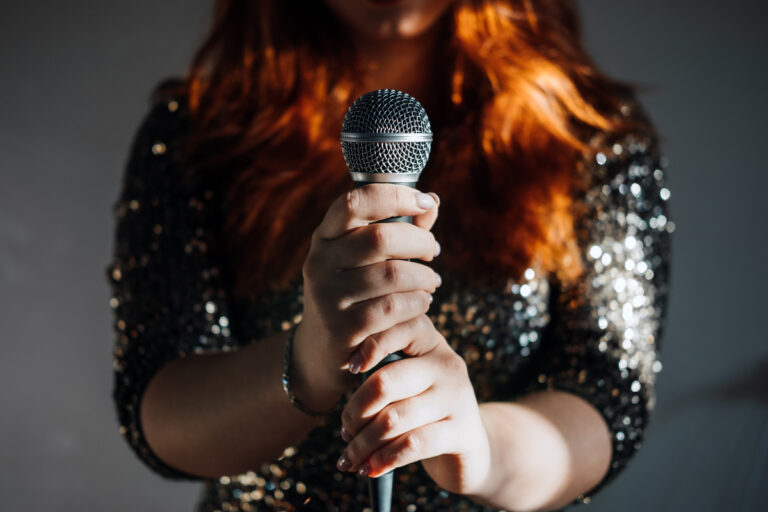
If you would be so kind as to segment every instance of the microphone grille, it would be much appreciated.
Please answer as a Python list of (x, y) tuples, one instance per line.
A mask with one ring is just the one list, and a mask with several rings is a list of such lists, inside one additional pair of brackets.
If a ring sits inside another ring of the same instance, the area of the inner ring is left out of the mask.
[(414, 97), (400, 91), (389, 89), (380, 89), (365, 94), (356, 99), (346, 113), (342, 128), (342, 149), (347, 165), (352, 172), (377, 173), (420, 173), (427, 163), (431, 148), (432, 132), (428, 117), (424, 108)]

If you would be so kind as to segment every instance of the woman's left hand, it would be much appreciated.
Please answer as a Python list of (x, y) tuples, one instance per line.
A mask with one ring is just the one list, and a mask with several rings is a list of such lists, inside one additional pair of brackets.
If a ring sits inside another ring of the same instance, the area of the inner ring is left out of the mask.
[[(418, 318), (393, 327), (364, 341), (359, 351), (369, 354), (361, 368), (372, 368), (388, 354), (401, 350), (412, 356), (387, 364), (368, 377), (349, 399), (342, 413), (342, 436), (348, 443), (337, 465), (340, 470), (356, 471), (363, 476), (376, 477), (396, 468), (419, 461), (436, 484), (448, 491), (461, 494), (470, 494), (481, 487), (490, 471), (490, 448), (488, 438), (464, 359), (453, 350), (425, 314)], [(405, 332), (419, 333), (410, 343), (397, 342), (409, 337)]]

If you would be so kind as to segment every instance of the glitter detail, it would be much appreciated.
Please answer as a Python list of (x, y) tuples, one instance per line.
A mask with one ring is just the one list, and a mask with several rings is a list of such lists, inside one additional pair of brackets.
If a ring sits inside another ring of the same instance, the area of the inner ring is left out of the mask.
[[(670, 195), (656, 141), (640, 133), (617, 138), (595, 137), (583, 163), (591, 170), (584, 194), (586, 210), (576, 226), (587, 274), (574, 286), (567, 287), (538, 268), (527, 268), (522, 277), (485, 288), (470, 287), (448, 275), (436, 292), (428, 314), (453, 349), (464, 358), (479, 402), (511, 400), (536, 390), (555, 388), (574, 392), (595, 406), (610, 427), (613, 449), (610, 468), (602, 482), (574, 501), (587, 504), (595, 493), (619, 473), (640, 446), (655, 401), (654, 382), (662, 366), (657, 356), (666, 304), (670, 233), (675, 229), (667, 211)], [(115, 325), (113, 396), (118, 415), (118, 431), (146, 465), (167, 478), (202, 480), (168, 466), (154, 454), (144, 438), (138, 416), (141, 397), (149, 380), (167, 361), (193, 353), (234, 350), (299, 322), (302, 314), (302, 285), (299, 277), (290, 287), (248, 301), (231, 299), (221, 270), (219, 196), (201, 183), (184, 183), (174, 156), (175, 143), (185, 131), (184, 105), (175, 100), (157, 104), (138, 131), (114, 211), (116, 226), (113, 258), (106, 270)], [(350, 511), (369, 510), (367, 479), (336, 470), (335, 461), (346, 444), (340, 437), (342, 400), (333, 414), (296, 446), (286, 447), (279, 458), (242, 474), (206, 479), (198, 510), (283, 510)], [(437, 487), (418, 462), (396, 470), (393, 510), (441, 511), (446, 510), (493, 511), (465, 497)], [(630, 115), (630, 105), (623, 105), (622, 114)]]

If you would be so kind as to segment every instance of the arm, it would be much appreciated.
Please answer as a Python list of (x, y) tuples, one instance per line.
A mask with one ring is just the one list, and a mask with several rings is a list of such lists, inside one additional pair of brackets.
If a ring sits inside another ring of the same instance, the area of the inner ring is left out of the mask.
[[(206, 188), (184, 180), (182, 169), (173, 156), (176, 142), (185, 122), (178, 103), (159, 102), (143, 123), (135, 139), (115, 211), (117, 223), (113, 259), (107, 270), (112, 293), (115, 326), (113, 395), (122, 435), (142, 461), (164, 477), (192, 479), (236, 474), (278, 457), (284, 448), (305, 437), (320, 420), (300, 413), (288, 400), (280, 384), (285, 335), (284, 331), (247, 344), (233, 336), (228, 326), (229, 311), (219, 265), (215, 196)], [(294, 382), (295, 393), (308, 404), (323, 410), (334, 404), (336, 396), (309, 396), (311, 386), (299, 380)], [(302, 337), (297, 331), (294, 354), (295, 376), (307, 375), (305, 362), (296, 358)]]
[[(141, 403), (141, 425), (147, 442), (156, 455), (168, 464), (185, 472), (211, 478), (242, 473), (279, 458), (285, 448), (304, 439), (311, 430), (321, 424), (321, 419), (305, 415), (289, 402), (280, 382), (286, 333), (280, 332), (234, 351), (194, 355), (174, 360), (162, 368), (149, 383)], [(295, 391), (302, 401), (319, 410), (329, 410), (342, 394), (308, 398), (308, 391), (313, 389), (299, 378), (308, 373), (295, 360), (294, 383)]]
[(639, 135), (620, 141), (620, 154), (602, 153), (594, 172), (595, 184), (589, 188), (586, 198), (588, 212), (578, 230), (584, 254), (585, 276), (572, 287), (558, 287), (552, 298), (552, 320), (522, 391), (523, 396), (514, 401), (481, 404), (481, 412), (493, 454), (491, 478), (470, 497), (486, 505), (513, 510), (551, 510), (575, 501), (585, 502), (618, 474), (640, 447), (653, 405), (655, 376), (661, 368), (657, 353), (666, 306), (670, 224), (667, 220), (666, 200), (669, 194), (653, 140)]
[(480, 410), (489, 440), (492, 455), (490, 476), (483, 488), (470, 495), (474, 500), (487, 506), (517, 511), (542, 510), (554, 510), (566, 506), (578, 496), (597, 485), (607, 472), (611, 457), (610, 433), (604, 420), (592, 405), (574, 394), (555, 390), (534, 392), (513, 402), (492, 402), (480, 404)]

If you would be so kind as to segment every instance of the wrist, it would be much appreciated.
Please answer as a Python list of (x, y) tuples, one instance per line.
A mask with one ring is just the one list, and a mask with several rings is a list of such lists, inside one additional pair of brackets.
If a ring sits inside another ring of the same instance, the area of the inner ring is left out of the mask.
[(466, 494), (480, 503), (489, 506), (497, 506), (490, 499), (498, 494), (498, 489), (503, 486), (509, 484), (509, 479), (511, 475), (504, 473), (505, 465), (498, 459), (499, 455), (498, 450), (500, 446), (496, 438), (496, 420), (493, 413), (492, 406), (489, 407), (487, 403), (483, 403), (478, 405), (480, 417), (484, 428), (489, 449), (489, 456), (487, 460), (488, 467), (485, 473), (486, 476), (479, 485)]
[[(345, 389), (337, 384), (330, 371), (323, 366), (323, 358), (315, 355), (311, 345), (312, 340), (306, 337), (305, 326), (304, 322), (300, 322), (294, 329), (291, 365), (291, 391), (298, 401), (311, 411), (322, 412), (330, 412), (344, 393)], [(336, 370), (339, 376), (344, 372)]]

